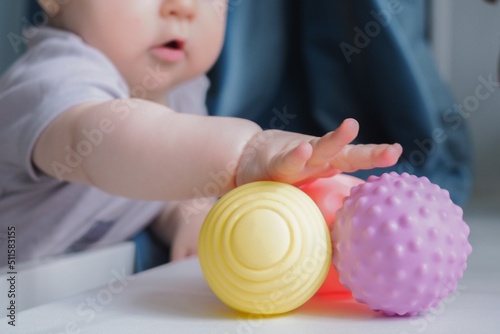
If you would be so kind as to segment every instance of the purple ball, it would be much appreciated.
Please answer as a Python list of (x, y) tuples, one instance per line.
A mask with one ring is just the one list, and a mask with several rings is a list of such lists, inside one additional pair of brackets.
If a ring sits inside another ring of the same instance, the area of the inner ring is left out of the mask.
[(340, 282), (350, 289), (357, 301), (365, 303), (374, 310), (380, 310), (389, 315), (414, 315), (421, 311), (435, 306), (451, 292), (455, 290), (467, 266), (466, 261), (472, 250), (468, 240), (470, 229), (463, 220), (463, 210), (453, 203), (447, 191), (432, 183), (425, 177), (419, 177), (405, 173), (399, 174), (392, 172), (384, 174), (380, 177), (372, 176), (363, 184), (353, 187), (349, 196), (345, 198), (343, 207), (339, 209), (332, 233), (333, 247), (333, 262), (339, 274)]

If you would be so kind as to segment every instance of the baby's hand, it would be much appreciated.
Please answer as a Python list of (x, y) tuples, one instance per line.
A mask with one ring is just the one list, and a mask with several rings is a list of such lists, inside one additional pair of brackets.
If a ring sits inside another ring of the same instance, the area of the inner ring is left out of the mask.
[(237, 169), (236, 180), (237, 185), (259, 180), (271, 180), (294, 184), (298, 184), (311, 179), (332, 176), (341, 172), (350, 172), (362, 169), (369, 169), (379, 167), (387, 167), (396, 163), (402, 152), (402, 148), (399, 144), (361, 145), (348, 145), (358, 135), (359, 123), (353, 119), (346, 119), (336, 130), (328, 133), (320, 138), (296, 133), (273, 130), (264, 131), (254, 136), (245, 147)]
[(181, 260), (191, 256), (197, 255), (197, 248), (198, 238), (201, 227), (208, 212), (216, 201), (216, 198), (197, 198), (199, 199), (181, 201), (177, 202), (173, 201), (168, 203), (165, 209), (151, 226), (155, 235), (167, 245), (170, 245), (170, 261), (176, 261)]

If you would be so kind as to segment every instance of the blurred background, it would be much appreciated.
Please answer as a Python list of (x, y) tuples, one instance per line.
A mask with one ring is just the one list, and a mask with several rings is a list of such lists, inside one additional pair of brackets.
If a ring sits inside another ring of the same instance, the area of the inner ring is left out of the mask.
[[(480, 78), (488, 78), (491, 74), (495, 80), (499, 82), (500, 26), (500, 4), (490, 5), (484, 1), (456, 0), (435, 0), (430, 2), (431, 13), (429, 19), (433, 51), (440, 71), (452, 90), (457, 103), (462, 103), (475, 94), (476, 87), (481, 84)], [(473, 200), (489, 198), (500, 205), (500, 87), (496, 87), (489, 97), (479, 103), (477, 110), (471, 112), (467, 120), (473, 141), (475, 162), (473, 196)]]
[[(475, 166), (474, 172), (473, 199), (490, 198), (500, 204), (500, 177), (498, 173), (500, 169), (500, 88), (496, 86), (488, 97), (482, 100), (474, 98), (478, 85), (482, 85), (482, 80), (498, 79), (499, 67), (498, 62), (500, 50), (500, 4), (491, 5), (482, 0), (428, 0), (427, 5), (427, 17), (429, 37), (440, 73), (451, 89), (458, 104), (479, 102), (464, 117), (469, 126), (474, 148)], [(14, 0), (0, 0), (0, 74), (22, 53), (23, 43), (20, 32), (30, 20), (37, 20), (37, 18), (28, 18), (28, 1)]]

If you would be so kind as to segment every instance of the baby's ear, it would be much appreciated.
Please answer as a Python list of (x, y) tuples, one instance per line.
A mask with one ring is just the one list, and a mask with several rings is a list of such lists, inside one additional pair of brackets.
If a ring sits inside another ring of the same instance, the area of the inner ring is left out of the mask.
[(53, 17), (57, 15), (60, 11), (60, 5), (57, 0), (37, 0), (38, 3), (41, 7), (49, 16)]

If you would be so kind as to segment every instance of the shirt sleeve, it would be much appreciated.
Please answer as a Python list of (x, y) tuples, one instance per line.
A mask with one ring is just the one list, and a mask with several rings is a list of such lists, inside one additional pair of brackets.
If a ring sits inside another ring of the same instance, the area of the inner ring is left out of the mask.
[(49, 28), (42, 28), (28, 51), (0, 80), (0, 149), (2, 153), (0, 157), (0, 171), (5, 175), (22, 172), (21, 176), (35, 182), (42, 176), (34, 167), (31, 161), (32, 152), (37, 139), (45, 128), (58, 116), (72, 107), (88, 101), (103, 101), (120, 98), (128, 97), (129, 93), (126, 83), (112, 64), (102, 53), (88, 46), (76, 35)]

